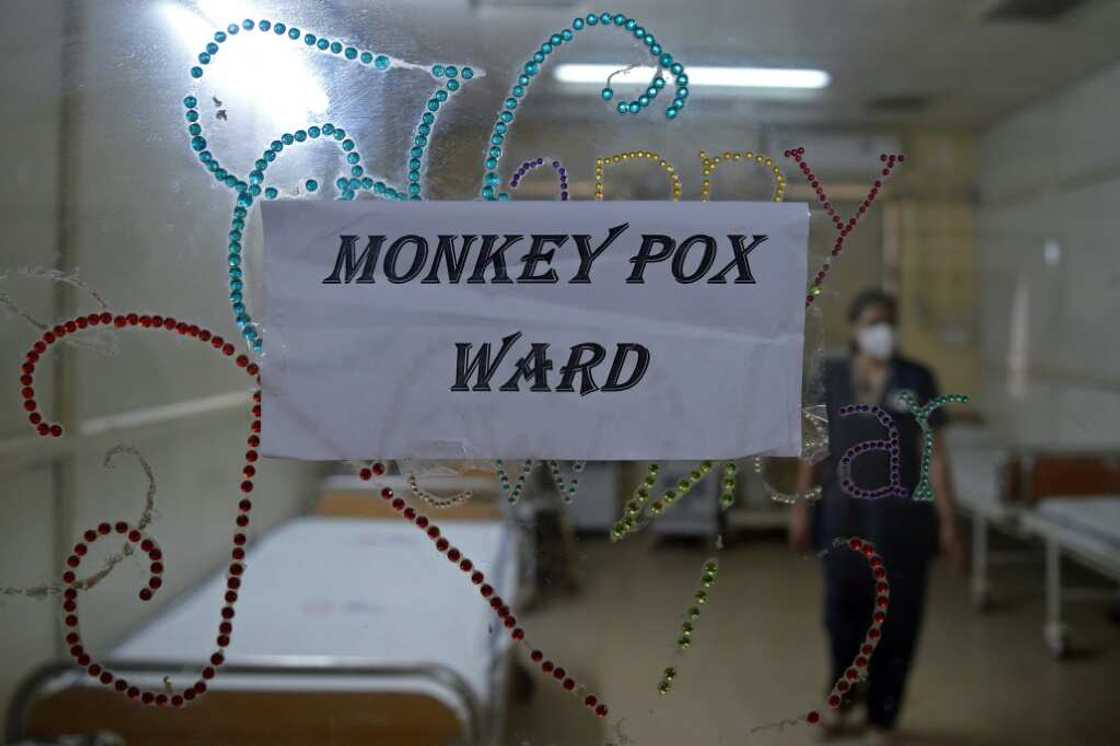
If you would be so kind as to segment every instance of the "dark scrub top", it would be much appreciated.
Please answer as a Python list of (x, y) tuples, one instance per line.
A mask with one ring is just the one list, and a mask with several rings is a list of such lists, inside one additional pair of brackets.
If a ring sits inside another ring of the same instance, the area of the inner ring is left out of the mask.
[[(911, 496), (919, 478), (921, 454), (921, 430), (915, 417), (908, 412), (897, 396), (904, 390), (912, 392), (923, 405), (938, 394), (935, 378), (926, 367), (900, 357), (891, 360), (882, 400), (877, 404), (891, 416), (900, 437), (901, 482), (908, 497), (890, 496), (872, 500), (849, 497), (841, 488), (836, 467), (847, 449), (863, 441), (887, 439), (888, 433), (872, 414), (858, 413), (840, 417), (840, 407), (856, 404), (850, 358), (826, 360), (823, 375), (827, 409), (830, 455), (822, 466), (822, 498), (813, 511), (813, 539), (817, 551), (831, 547), (833, 538), (858, 536), (872, 541), (881, 553), (888, 566), (928, 561), (938, 550), (938, 529), (933, 501), (914, 501)], [(859, 455), (851, 463), (852, 479), (859, 485), (872, 489), (889, 483), (889, 454), (885, 451), (869, 451)], [(935, 429), (944, 423), (944, 411), (938, 408), (928, 418)]]

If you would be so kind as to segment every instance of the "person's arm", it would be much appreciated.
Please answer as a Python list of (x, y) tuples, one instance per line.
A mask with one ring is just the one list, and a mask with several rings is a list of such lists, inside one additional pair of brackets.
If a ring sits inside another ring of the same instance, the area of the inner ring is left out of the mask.
[(964, 567), (964, 553), (956, 523), (956, 498), (948, 454), (942, 433), (938, 430), (934, 434), (934, 443), (931, 468), (931, 478), (940, 527), (940, 540), (941, 550), (957, 569)]
[[(789, 543), (792, 549), (799, 552), (805, 552), (809, 550), (811, 545), (811, 525), (810, 504), (805, 500), (798, 500), (792, 505), (789, 530)], [(816, 468), (807, 461), (799, 461), (798, 470), (795, 489), (799, 495), (807, 492), (814, 486), (816, 479)]]

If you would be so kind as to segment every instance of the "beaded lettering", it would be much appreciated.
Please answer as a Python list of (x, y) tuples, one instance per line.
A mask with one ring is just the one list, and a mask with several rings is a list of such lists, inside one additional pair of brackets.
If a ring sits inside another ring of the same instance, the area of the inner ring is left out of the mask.
[(923, 406), (919, 405), (915, 396), (909, 390), (900, 393), (900, 398), (905, 404), (918, 422), (923, 435), (921, 464), (919, 481), (913, 493), (913, 499), (919, 501), (934, 501), (934, 493), (930, 478), (930, 468), (934, 447), (934, 431), (927, 420), (934, 410), (951, 403), (968, 403), (967, 395), (951, 394), (936, 397)]

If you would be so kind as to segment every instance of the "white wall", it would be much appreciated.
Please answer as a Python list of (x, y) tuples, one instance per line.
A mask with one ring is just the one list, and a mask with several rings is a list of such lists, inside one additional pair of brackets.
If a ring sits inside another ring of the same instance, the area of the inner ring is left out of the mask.
[(981, 140), (978, 242), (981, 254), (985, 395), (979, 404), (1013, 442), (1081, 447), (1115, 447), (1120, 440), (1120, 336), (1117, 325), (1120, 314), (1120, 246), (1120, 153), (1115, 137), (1120, 128), (1120, 64), (1116, 64), (1051, 98), (1041, 101), (992, 128)]

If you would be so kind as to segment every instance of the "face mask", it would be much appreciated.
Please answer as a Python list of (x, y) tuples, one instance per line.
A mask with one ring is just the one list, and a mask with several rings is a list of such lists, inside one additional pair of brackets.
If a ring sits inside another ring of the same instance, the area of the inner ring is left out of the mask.
[(869, 356), (881, 360), (886, 360), (890, 358), (894, 350), (894, 329), (889, 323), (879, 323), (860, 329), (857, 333), (856, 339), (859, 350)]

